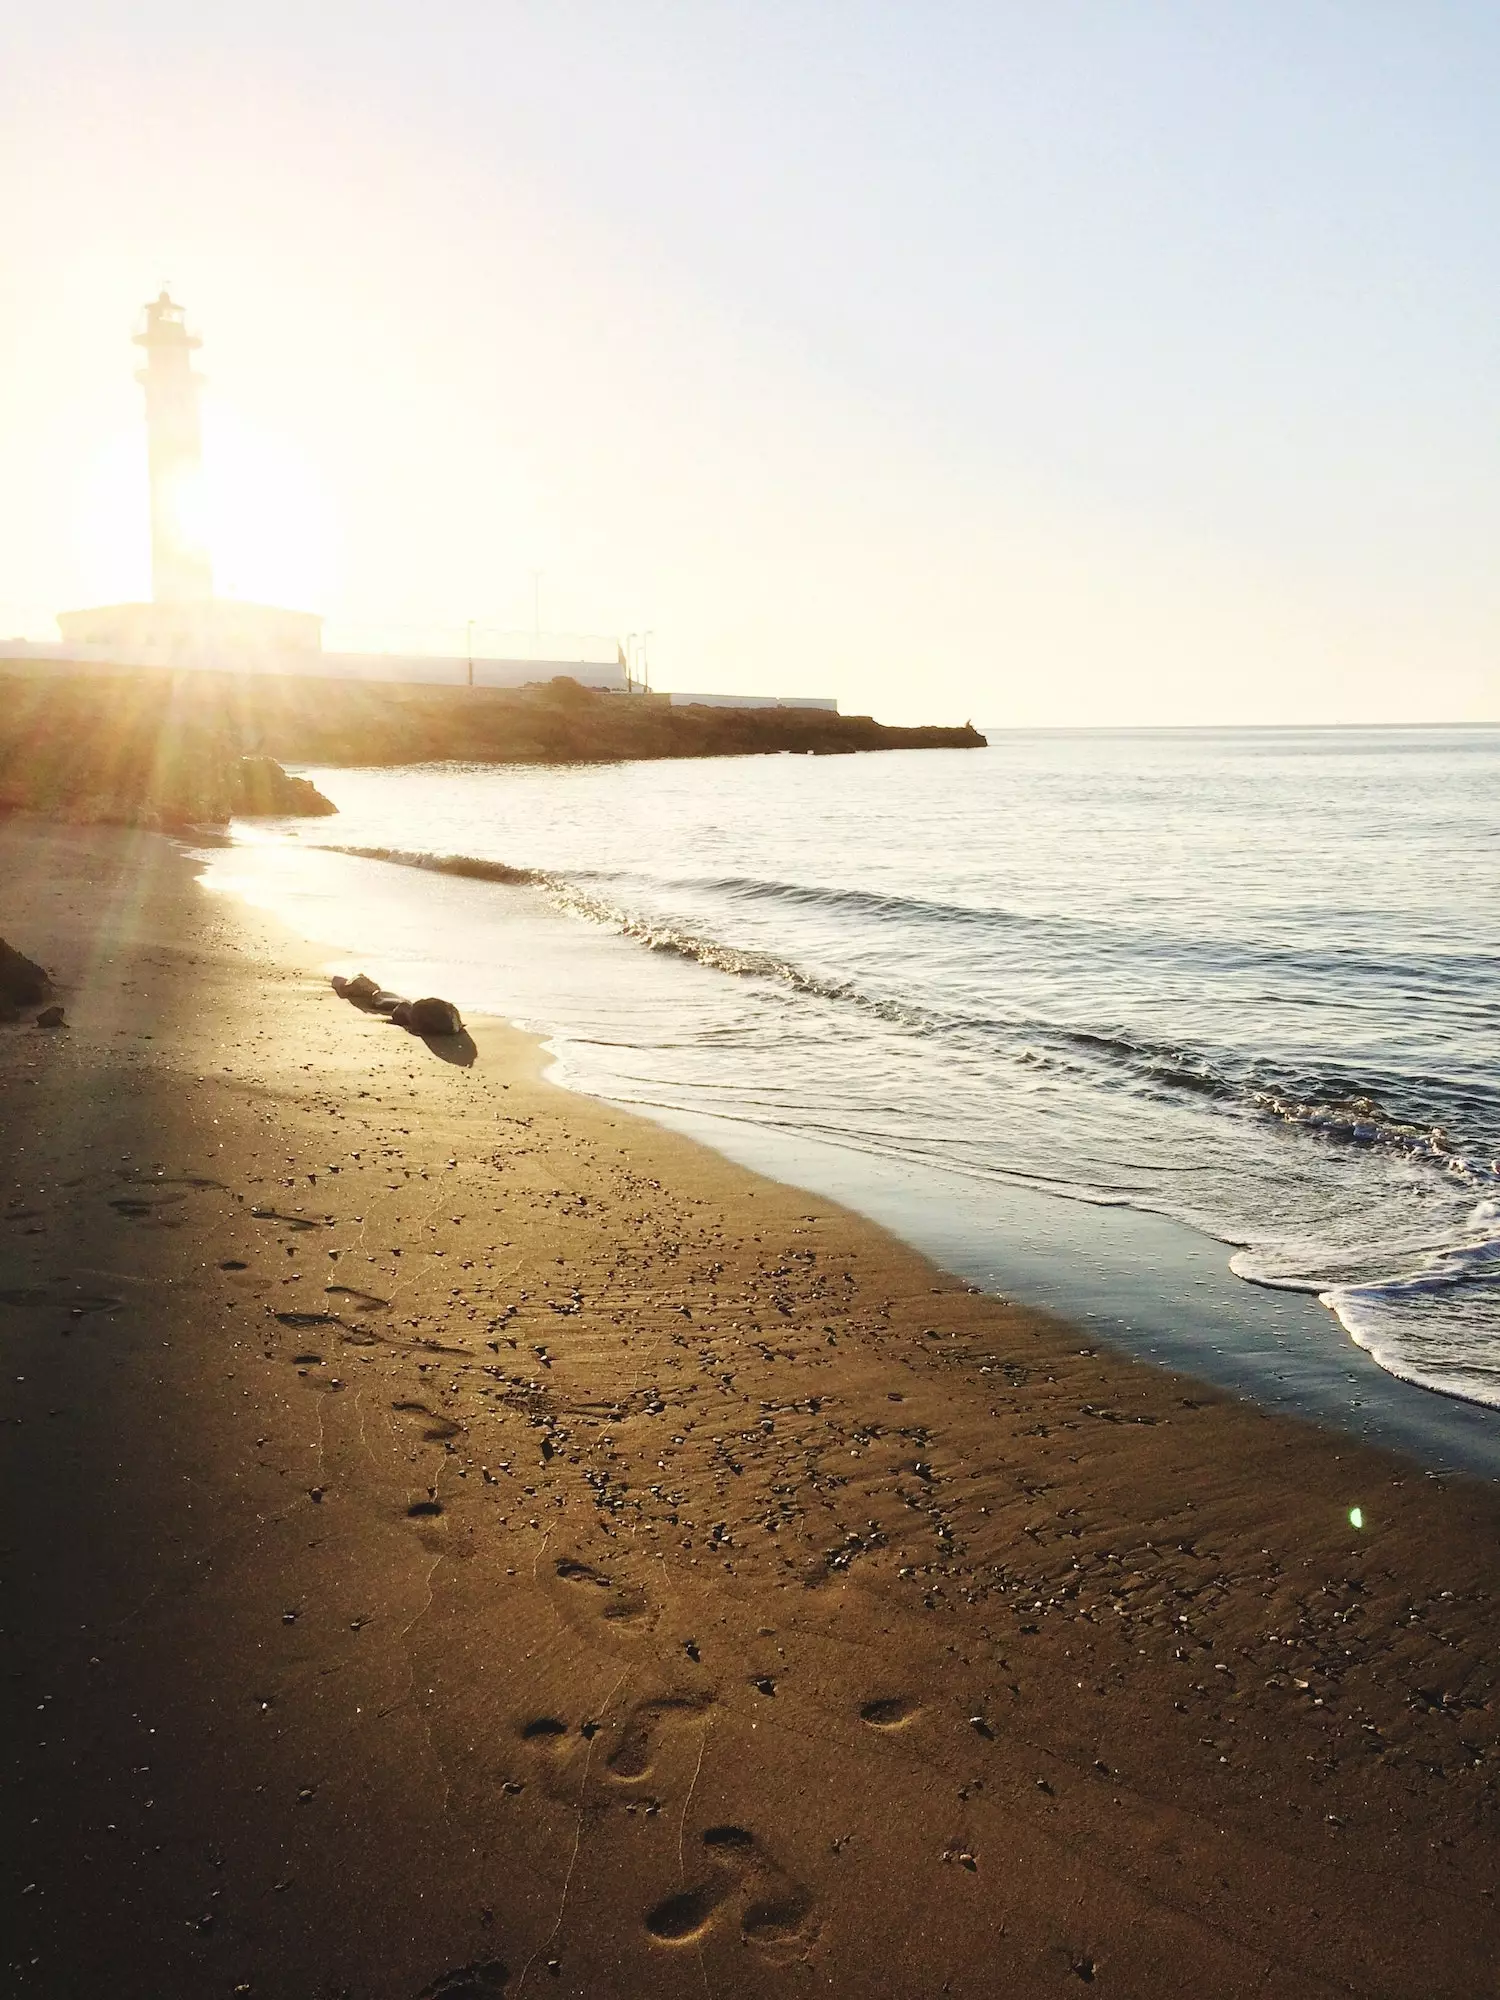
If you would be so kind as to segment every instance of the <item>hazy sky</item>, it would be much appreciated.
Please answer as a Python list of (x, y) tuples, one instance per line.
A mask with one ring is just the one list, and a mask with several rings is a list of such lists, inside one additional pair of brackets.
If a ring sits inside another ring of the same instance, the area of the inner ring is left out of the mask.
[(364, 622), (530, 624), (536, 567), (546, 627), (615, 633), (652, 627), (659, 684), (821, 693), (887, 716), (1008, 722), (1462, 719), (1500, 714), (1500, 6), (1388, 0), (988, 0), (988, 4), (593, 0), (266, 0), (235, 10), (181, 0), (11, 2), (0, 35), (0, 631), (38, 611), (147, 593), (148, 557), (134, 317), (165, 276), (202, 334), (220, 587)]

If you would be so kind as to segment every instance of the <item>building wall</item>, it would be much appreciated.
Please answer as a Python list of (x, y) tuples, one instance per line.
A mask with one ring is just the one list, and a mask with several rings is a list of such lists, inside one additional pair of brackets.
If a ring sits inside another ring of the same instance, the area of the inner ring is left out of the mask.
[[(329, 676), (413, 683), (464, 684), (468, 681), (468, 660), (447, 655), (417, 656), (378, 654), (323, 653), (316, 671)], [(615, 663), (599, 664), (571, 661), (476, 659), (473, 663), (473, 685), (480, 687), (512, 688), (568, 676), (587, 688), (624, 693), (626, 689), (625, 671)]]
[[(117, 633), (113, 643), (97, 644), (80, 639), (59, 643), (0, 639), (0, 664), (12, 671), (44, 673), (55, 666), (84, 666), (123, 673), (142, 667), (243, 672), (430, 685), (466, 685), (468, 678), (467, 660), (446, 656), (357, 655), (319, 652), (306, 647), (286, 650), (237, 648), (220, 644), (184, 644), (167, 651), (128, 642)], [(626, 694), (625, 672), (618, 665), (539, 660), (499, 661), (474, 660), (474, 684), (479, 687), (514, 688), (567, 676), (593, 690)], [(90, 614), (65, 614), (85, 620)], [(99, 629), (83, 624), (84, 632)]]
[(320, 659), (322, 621), (316, 614), (220, 598), (196, 603), (137, 603), (113, 605), (57, 614), (57, 622), (65, 646), (73, 650), (83, 648), (91, 656), (142, 665), (252, 667), (285, 655)]
[(774, 708), (810, 709), (838, 713), (838, 700), (830, 697), (788, 697), (680, 692), (673, 691), (668, 698), (673, 706), (696, 705), (745, 709)]

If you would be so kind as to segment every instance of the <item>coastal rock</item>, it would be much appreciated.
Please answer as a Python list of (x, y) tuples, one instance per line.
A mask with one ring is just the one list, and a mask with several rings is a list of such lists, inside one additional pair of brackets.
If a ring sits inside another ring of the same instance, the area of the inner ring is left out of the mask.
[(465, 1020), (451, 1000), (438, 1000), (429, 996), (424, 1000), (411, 1000), (406, 1024), (413, 1034), (463, 1034)]
[(363, 972), (351, 979), (336, 974), (331, 981), (336, 993), (367, 1011), (384, 1015), (396, 1025), (422, 1035), (456, 1036), (463, 1033), (463, 1023), (456, 1005), (433, 995), (410, 1001), (383, 989)]
[(50, 997), (52, 989), (49, 977), (44, 969), (0, 938), (0, 1008), (17, 1008), (35, 1004)]
[(288, 774), (278, 761), (268, 756), (242, 756), (233, 772), (232, 811), (236, 816), (324, 816), (336, 813), (337, 809), (308, 779)]
[(335, 975), (332, 982), (335, 992), (357, 1005), (369, 1008), (381, 992), (377, 982), (362, 973), (349, 980)]
[(463, 1032), (463, 1022), (456, 1006), (444, 999), (428, 996), (412, 1001), (409, 1005), (406, 1025), (415, 1033), (427, 1035), (457, 1035)]
[(54, 1005), (45, 1009), (36, 1016), (35, 1026), (40, 1029), (54, 1029), (66, 1025), (64, 1009), (59, 1005)]

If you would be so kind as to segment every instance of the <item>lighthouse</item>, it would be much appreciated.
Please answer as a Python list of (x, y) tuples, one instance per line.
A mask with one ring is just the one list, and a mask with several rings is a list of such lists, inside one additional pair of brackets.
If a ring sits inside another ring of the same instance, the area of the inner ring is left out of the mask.
[(252, 671), (315, 671), (322, 656), (321, 618), (310, 612), (216, 597), (203, 519), (200, 396), (204, 381), (192, 365), (200, 340), (188, 331), (184, 310), (164, 288), (145, 308), (133, 338), (146, 360), (136, 377), (144, 388), (150, 495), (152, 601), (118, 604), (56, 614), (66, 657), (103, 664)]
[(193, 367), (193, 355), (201, 342), (187, 330), (184, 312), (165, 289), (145, 307), (143, 328), (134, 335), (135, 344), (145, 351), (145, 365), (136, 375), (145, 392), (150, 490), (153, 600), (159, 604), (201, 603), (213, 597), (212, 570), (202, 528), (202, 453), (199, 397), (202, 379)]

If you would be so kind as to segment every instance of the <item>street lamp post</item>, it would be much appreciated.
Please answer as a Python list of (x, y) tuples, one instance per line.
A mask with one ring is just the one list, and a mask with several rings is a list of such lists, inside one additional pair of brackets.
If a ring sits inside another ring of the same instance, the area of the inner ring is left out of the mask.
[(474, 685), (473, 637), (475, 620), (471, 618), (467, 621), (466, 636), (467, 670), (467, 684), (471, 689)]

